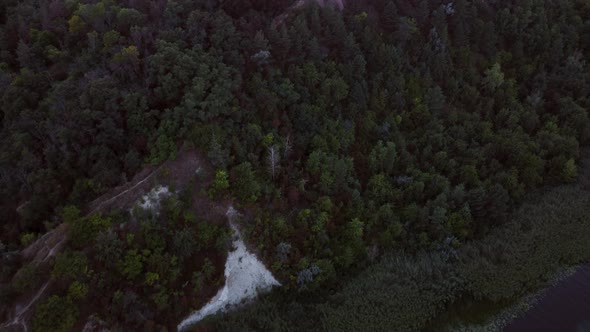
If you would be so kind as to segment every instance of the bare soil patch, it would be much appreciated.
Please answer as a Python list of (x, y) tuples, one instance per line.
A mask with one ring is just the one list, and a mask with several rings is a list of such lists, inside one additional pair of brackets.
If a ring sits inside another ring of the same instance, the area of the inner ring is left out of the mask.
[[(130, 181), (113, 189), (89, 203), (85, 211), (86, 217), (95, 213), (106, 213), (115, 209), (130, 209), (145, 195), (158, 185), (165, 185), (173, 191), (184, 189), (186, 185), (195, 183), (191, 181), (198, 173), (203, 181), (196, 189), (204, 188), (211, 173), (210, 168), (195, 149), (186, 149), (181, 151), (176, 159), (167, 161), (159, 166), (147, 166)], [(21, 255), (24, 263), (33, 263), (39, 265), (48, 263), (50, 258), (55, 256), (66, 245), (68, 225), (63, 223), (45, 234), (26, 248), (22, 250)], [(27, 321), (31, 318), (33, 308), (38, 301), (44, 298), (47, 289), (51, 288), (52, 282), (50, 278), (36, 290), (32, 290), (17, 300), (13, 312), (6, 321), (0, 324), (0, 330), (28, 331)], [(217, 215), (216, 219), (222, 219), (227, 206), (217, 208), (213, 202), (195, 198), (195, 211), (204, 214), (203, 219)]]

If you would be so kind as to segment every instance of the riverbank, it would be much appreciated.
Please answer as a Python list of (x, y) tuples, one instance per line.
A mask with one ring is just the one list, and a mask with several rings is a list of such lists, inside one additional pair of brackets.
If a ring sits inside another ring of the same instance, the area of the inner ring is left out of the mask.
[[(507, 246), (512, 248), (510, 256), (499, 259), (512, 264), (502, 264), (505, 270), (496, 282), (497, 289), (521, 289), (510, 296), (503, 296), (492, 301), (472, 298), (453, 301), (430, 325), (430, 330), (459, 331), (494, 331), (553, 330), (576, 331), (574, 324), (583, 323), (584, 314), (575, 313), (580, 309), (572, 304), (578, 303), (590, 320), (590, 309), (586, 300), (574, 298), (583, 290), (580, 286), (579, 271), (586, 271), (590, 257), (590, 251), (587, 245), (590, 234), (590, 192), (588, 186), (590, 182), (590, 155), (586, 149), (583, 166), (576, 182), (571, 184), (540, 190), (530, 195), (525, 202), (513, 215), (509, 223), (491, 232), (482, 242), (488, 241), (492, 238), (505, 239)], [(564, 300), (559, 297), (563, 292), (571, 298)], [(520, 284), (509, 284), (510, 279), (519, 280)], [(527, 248), (524, 256), (520, 250)], [(514, 277), (510, 278), (509, 273), (514, 273)], [(558, 308), (569, 308), (565, 311)], [(507, 286), (500, 284), (508, 282)], [(566, 325), (572, 328), (567, 330)]]
[(590, 331), (590, 264), (586, 264), (575, 269), (575, 273), (561, 280), (542, 292), (535, 303), (530, 309), (508, 324), (503, 331), (508, 332), (531, 331), (566, 331), (577, 332)]
[(317, 331), (357, 331), (361, 330), (384, 331), (398, 330), (411, 331), (479, 330), (498, 331), (532, 306), (542, 290), (568, 274), (568, 268), (590, 261), (590, 248), (587, 244), (590, 237), (590, 192), (587, 187), (588, 174), (581, 174), (577, 183), (543, 189), (531, 194), (506, 222), (489, 232), (484, 238), (464, 244), (457, 248), (447, 248), (414, 254), (399, 252), (384, 255), (380, 260), (356, 276), (342, 281), (342, 287), (331, 291), (330, 295), (311, 303), (302, 296), (296, 299), (265, 299), (243, 310), (219, 317), (208, 322), (214, 330), (230, 331), (242, 326), (249, 327), (266, 326), (268, 331), (300, 330)]
[[(511, 302), (510, 304), (501, 304), (479, 303), (476, 309), (459, 313), (455, 312), (454, 321), (441, 323), (437, 322), (442, 326), (437, 326), (436, 329), (441, 329), (446, 331), (465, 332), (477, 330), (481, 332), (510, 331), (516, 332), (523, 331), (522, 323), (515, 327), (515, 322), (522, 320), (528, 321), (537, 317), (529, 317), (529, 313), (539, 306), (541, 302), (547, 300), (547, 293), (557, 287), (562, 287), (564, 283), (568, 283), (572, 276), (578, 273), (579, 269), (586, 266), (574, 266), (572, 267), (562, 268), (555, 273), (547, 287), (537, 290)], [(555, 326), (553, 326), (551, 331), (555, 331)], [(539, 329), (533, 328), (532, 330), (539, 331)]]

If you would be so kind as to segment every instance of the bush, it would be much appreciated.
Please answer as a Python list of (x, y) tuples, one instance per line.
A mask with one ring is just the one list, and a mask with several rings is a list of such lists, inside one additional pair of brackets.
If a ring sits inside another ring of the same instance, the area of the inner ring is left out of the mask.
[(67, 298), (71, 301), (73, 302), (84, 299), (88, 293), (88, 286), (85, 284), (77, 281), (73, 281), (70, 285), (68, 289), (68, 293)]
[(55, 332), (66, 332), (71, 331), (78, 318), (78, 311), (75, 305), (68, 299), (54, 295), (36, 307), (33, 319), (33, 331), (44, 332), (50, 331)]
[[(433, 320), (448, 307), (456, 308), (460, 315), (463, 311), (468, 319), (471, 307), (483, 303), (506, 303), (546, 285), (551, 276), (560, 266), (578, 264), (590, 260), (590, 246), (586, 245), (590, 234), (588, 225), (590, 213), (590, 196), (577, 185), (570, 185), (547, 190), (541, 195), (530, 196), (525, 204), (515, 212), (510, 221), (492, 231), (484, 238), (464, 245), (458, 248), (444, 247), (435, 252), (414, 255), (401, 253), (384, 255), (381, 260), (358, 275), (343, 282), (344, 286), (327, 299), (322, 299), (318, 293), (313, 293), (315, 303), (304, 305), (305, 300), (294, 301), (281, 298), (272, 301), (264, 300), (242, 311), (224, 315), (222, 319), (215, 319), (213, 323), (216, 329), (222, 331), (257, 329), (280, 331), (287, 330), (300, 331), (417, 331), (427, 329), (444, 330), (445, 325), (429, 326)], [(475, 302), (464, 301), (465, 298), (475, 299)], [(268, 315), (272, 315), (272, 321), (268, 321)]]
[(22, 293), (32, 290), (36, 286), (40, 283), (42, 275), (41, 271), (36, 264), (30, 263), (19, 270), (15, 276), (12, 282), (12, 286), (17, 292)]
[(69, 240), (74, 248), (83, 248), (95, 240), (96, 236), (101, 232), (107, 230), (111, 226), (112, 222), (110, 218), (104, 218), (101, 216), (96, 214), (86, 218), (79, 218), (74, 220), (70, 225), (70, 229), (68, 235)]
[(57, 255), (54, 266), (53, 265), (52, 276), (53, 278), (63, 280), (72, 280), (84, 275), (87, 271), (88, 267), (88, 260), (86, 256), (83, 252), (75, 251), (67, 251)]
[(214, 197), (221, 193), (223, 191), (229, 188), (229, 181), (227, 172), (222, 170), (218, 170), (216, 173), (215, 178), (209, 190), (209, 195), (210, 197)]
[(20, 242), (23, 247), (27, 247), (28, 246), (35, 241), (36, 237), (36, 234), (34, 233), (23, 233), (20, 238)]
[(140, 255), (136, 249), (131, 249), (133, 250), (128, 250), (123, 260), (118, 263), (118, 267), (121, 274), (125, 276), (128, 280), (132, 280), (139, 276), (142, 271), (143, 267), (143, 263), (141, 253)]

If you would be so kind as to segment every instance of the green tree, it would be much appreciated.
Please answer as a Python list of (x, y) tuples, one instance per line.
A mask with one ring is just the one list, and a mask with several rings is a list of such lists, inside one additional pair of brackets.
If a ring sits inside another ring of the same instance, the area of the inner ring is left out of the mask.
[[(111, 230), (101, 232), (97, 237), (94, 248), (95, 248), (96, 256), (97, 259), (102, 262), (109, 266), (113, 266), (121, 257), (123, 250), (124, 245), (115, 232)], [(151, 250), (156, 249), (150, 247)], [(149, 241), (148, 246), (149, 248)]]
[(356, 244), (362, 243), (364, 231), (364, 223), (358, 218), (353, 218), (347, 225), (347, 235), (349, 239), (352, 243), (358, 243)]
[(504, 80), (504, 74), (502, 71), (499, 63), (495, 63), (493, 66), (485, 71), (485, 76), (483, 80), (483, 85), (484, 89), (489, 90), (487, 91), (493, 92), (503, 84)]
[(200, 249), (196, 241), (196, 236), (190, 229), (186, 228), (185, 229), (174, 231), (173, 242), (174, 253), (180, 258), (185, 258), (189, 257), (193, 254)]
[(231, 184), (232, 190), (239, 200), (249, 203), (253, 203), (257, 201), (260, 195), (261, 191), (261, 187), (257, 180), (254, 172), (250, 163), (248, 162), (244, 162), (233, 168), (232, 173), (232, 179)]
[(397, 28), (399, 17), (398, 9), (394, 1), (388, 1), (385, 6), (382, 15), (382, 19), (381, 17), (383, 27), (386, 31), (390, 32), (394, 32)]
[(229, 188), (230, 184), (229, 183), (228, 173), (226, 171), (222, 170), (218, 170), (215, 175), (215, 177), (211, 186), (209, 190), (209, 194), (210, 196), (214, 196), (219, 194)]
[(227, 151), (222, 148), (214, 134), (211, 139), (211, 142), (209, 147), (208, 156), (214, 166), (219, 167), (224, 167), (227, 165), (229, 158)]
[(20, 236), (20, 242), (23, 247), (25, 247), (29, 245), (34, 242), (36, 238), (36, 234), (34, 233), (25, 233)]
[(564, 181), (569, 182), (573, 182), (576, 180), (577, 176), (577, 168), (574, 159), (569, 159), (565, 164), (563, 168), (563, 170), (562, 177)]
[(14, 289), (15, 290), (20, 293), (23, 293), (30, 290), (35, 288), (41, 282), (42, 278), (42, 272), (39, 268), (35, 263), (29, 263), (20, 269), (14, 276), (11, 284)]
[(143, 260), (142, 256), (137, 249), (129, 249), (126, 253), (122, 260), (118, 262), (118, 269), (121, 274), (129, 280), (133, 280), (137, 278), (141, 273), (143, 269)]
[(69, 300), (65, 298), (54, 295), (38, 305), (35, 309), (32, 325), (33, 325), (33, 331), (40, 332), (48, 331), (63, 332), (71, 331), (78, 318), (79, 312), (75, 305)]
[(68, 237), (72, 245), (76, 248), (83, 248), (93, 241), (100, 232), (107, 230), (111, 226), (112, 222), (111, 217), (103, 217), (99, 214), (94, 214), (87, 218), (78, 218), (69, 226)]
[(159, 279), (159, 274), (152, 272), (147, 272), (145, 278), (145, 284), (149, 286), (151, 286), (155, 284)]
[(69, 28), (69, 32), (73, 34), (79, 33), (83, 31), (86, 25), (85, 24), (81, 17), (77, 15), (73, 15), (68, 22)]
[(385, 144), (380, 140), (375, 147), (371, 151), (368, 158), (370, 168), (373, 173), (378, 173), (391, 174), (394, 167), (394, 165), (397, 155), (395, 144), (392, 142), (386, 142)]
[(77, 251), (66, 251), (62, 253), (59, 253), (56, 257), (52, 272), (52, 276), (54, 279), (65, 280), (72, 280), (83, 276), (87, 273), (88, 269), (88, 261), (87, 257), (83, 252)]
[(68, 289), (67, 299), (72, 302), (80, 301), (81, 300), (85, 299), (88, 293), (88, 286), (85, 284), (78, 281), (73, 281), (70, 285)]

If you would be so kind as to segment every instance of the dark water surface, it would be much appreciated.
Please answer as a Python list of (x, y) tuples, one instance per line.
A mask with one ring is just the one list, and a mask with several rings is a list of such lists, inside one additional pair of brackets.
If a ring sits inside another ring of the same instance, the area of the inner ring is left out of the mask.
[(553, 287), (544, 292), (539, 300), (526, 314), (510, 323), (503, 331), (508, 332), (537, 331), (574, 332), (590, 332), (590, 264), (586, 264), (578, 269), (573, 275), (563, 280)]

